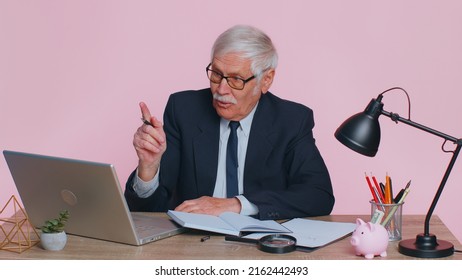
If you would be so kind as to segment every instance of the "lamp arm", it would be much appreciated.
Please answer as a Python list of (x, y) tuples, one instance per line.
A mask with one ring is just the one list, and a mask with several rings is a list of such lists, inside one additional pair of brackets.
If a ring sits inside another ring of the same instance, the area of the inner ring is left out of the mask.
[(394, 121), (398, 122), (398, 121), (409, 125), (437, 136), (438, 136), (446, 140), (448, 140), (456, 144), (460, 144), (462, 143), (462, 139), (457, 138), (438, 131), (420, 124), (412, 121), (410, 119), (406, 119), (399, 116), (398, 114), (389, 112), (382, 110), (381, 113), (382, 114), (389, 117)]
[(429, 235), (429, 227), (430, 219), (434, 210), (448, 178), (454, 165), (460, 151), (462, 144), (458, 143), (455, 150), (454, 149), (453, 155), (444, 174), (441, 182), (439, 187), (438, 188), (434, 198), (426, 216), (424, 228), (424, 235)]
[(455, 163), (462, 146), (462, 139), (458, 139), (454, 137), (430, 128), (412, 121), (409, 119), (401, 118), (398, 114), (392, 113), (382, 110), (380, 114), (390, 117), (393, 121), (397, 122), (399, 121), (424, 131), (440, 137), (446, 140), (452, 141), (456, 146), (455, 150), (453, 151), (453, 155), (444, 174), (441, 182), (438, 188), (434, 198), (426, 216), (424, 228), (424, 236), (430, 236), (429, 227), (430, 219), (449, 176)]

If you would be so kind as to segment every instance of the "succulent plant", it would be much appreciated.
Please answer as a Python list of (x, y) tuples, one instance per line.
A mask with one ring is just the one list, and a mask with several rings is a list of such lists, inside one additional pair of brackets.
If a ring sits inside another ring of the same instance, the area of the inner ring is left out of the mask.
[(59, 217), (56, 219), (47, 220), (41, 228), (42, 233), (58, 233), (64, 231), (64, 228), (66, 223), (70, 216), (70, 214), (68, 210), (64, 210), (59, 213)]

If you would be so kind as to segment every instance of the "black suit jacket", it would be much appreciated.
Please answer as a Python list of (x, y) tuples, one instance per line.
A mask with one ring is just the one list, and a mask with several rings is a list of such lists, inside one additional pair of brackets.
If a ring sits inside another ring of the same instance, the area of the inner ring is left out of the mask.
[[(259, 209), (258, 219), (280, 219), (311, 216), (326, 215), (330, 213), (334, 204), (334, 197), (328, 170), (315, 144), (312, 131), (314, 123), (312, 110), (300, 104), (281, 99), (268, 92), (261, 97), (252, 122), (245, 162), (244, 179), (244, 196)], [(212, 95), (210, 89), (196, 91), (187, 91), (171, 94), (164, 113), (164, 127), (167, 137), (167, 149), (162, 158), (159, 178), (160, 186), (149, 198), (139, 198), (133, 190), (133, 172), (127, 182), (125, 193), (126, 199), (131, 211), (164, 211), (174, 208), (185, 200), (213, 195), (217, 171), (220, 119), (212, 105)]]

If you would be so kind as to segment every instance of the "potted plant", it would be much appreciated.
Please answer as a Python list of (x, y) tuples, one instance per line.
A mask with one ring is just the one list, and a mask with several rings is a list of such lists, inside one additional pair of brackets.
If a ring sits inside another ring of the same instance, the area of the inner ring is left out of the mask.
[(41, 243), (43, 248), (47, 250), (52, 250), (54, 251), (61, 250), (65, 247), (67, 240), (67, 236), (64, 230), (65, 225), (68, 220), (70, 215), (68, 210), (64, 210), (59, 213), (59, 217), (56, 219), (47, 220), (41, 228)]

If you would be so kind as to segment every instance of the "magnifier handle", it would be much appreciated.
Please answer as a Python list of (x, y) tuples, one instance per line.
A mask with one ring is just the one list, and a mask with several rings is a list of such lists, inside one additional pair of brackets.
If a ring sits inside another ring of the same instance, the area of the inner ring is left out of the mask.
[(258, 242), (258, 240), (256, 240), (248, 238), (241, 237), (229, 235), (226, 235), (225, 238), (226, 241), (233, 241), (246, 243), (257, 244)]

